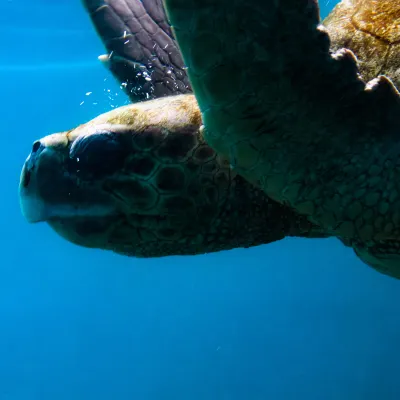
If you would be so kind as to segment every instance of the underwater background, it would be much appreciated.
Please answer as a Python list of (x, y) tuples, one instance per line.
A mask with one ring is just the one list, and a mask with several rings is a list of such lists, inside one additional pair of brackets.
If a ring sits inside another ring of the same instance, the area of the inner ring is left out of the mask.
[[(78, 0), (0, 0), (1, 173), (0, 290), (0, 400), (110, 400), (204, 400), (295, 400), (393, 400), (400, 400), (400, 312), (400, 282), (380, 274), (360, 262), (352, 252), (333, 239), (319, 240), (291, 239), (247, 250), (239, 250), (193, 257), (140, 260), (77, 247), (61, 239), (44, 224), (28, 225), (19, 210), (18, 185), (20, 170), (34, 140), (53, 132), (70, 128), (127, 101), (112, 77), (96, 59), (104, 50)], [(325, 17), (335, 3), (323, 1), (321, 15)]]

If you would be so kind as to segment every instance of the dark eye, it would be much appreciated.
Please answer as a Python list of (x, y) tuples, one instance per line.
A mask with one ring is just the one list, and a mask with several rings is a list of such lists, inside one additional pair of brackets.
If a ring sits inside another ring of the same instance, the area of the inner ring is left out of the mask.
[(77, 138), (70, 148), (70, 167), (77, 173), (83, 177), (98, 177), (112, 174), (122, 168), (129, 151), (120, 141), (115, 133), (105, 131), (101, 131), (90, 135), (83, 135)]

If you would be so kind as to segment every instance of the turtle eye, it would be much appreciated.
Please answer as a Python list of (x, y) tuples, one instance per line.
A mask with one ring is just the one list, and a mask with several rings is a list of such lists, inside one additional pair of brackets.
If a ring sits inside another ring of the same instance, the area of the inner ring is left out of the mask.
[(107, 175), (111, 175), (123, 167), (127, 155), (129, 151), (121, 142), (118, 138), (117, 134), (106, 131), (100, 131), (93, 134), (79, 136), (71, 146), (69, 155), (70, 159), (70, 169), (74, 172), (82, 177), (91, 178), (99, 177)]

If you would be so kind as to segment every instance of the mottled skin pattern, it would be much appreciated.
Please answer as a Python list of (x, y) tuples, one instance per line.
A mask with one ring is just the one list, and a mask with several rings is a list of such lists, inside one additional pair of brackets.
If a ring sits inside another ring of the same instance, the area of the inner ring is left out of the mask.
[[(196, 101), (191, 94), (118, 108), (72, 130), (48, 136), (35, 143), (22, 173), (20, 189), (22, 210), (30, 222), (46, 221), (62, 236), (74, 243), (88, 247), (105, 249), (136, 257), (151, 257), (202, 253), (274, 242), (287, 236), (324, 237), (320, 229), (289, 208), (269, 199), (264, 193), (233, 172), (228, 163), (214, 152), (204, 141), (201, 131), (201, 117)], [(88, 0), (84, 3), (109, 53), (106, 65), (122, 84), (133, 102), (148, 98), (168, 96), (191, 91), (180, 54), (170, 32), (160, 0), (145, 1), (135, 0)], [(140, 90), (145, 70), (150, 78)], [(164, 42), (169, 44), (166, 51)]]
[(323, 237), (318, 229), (291, 210), (269, 199), (264, 193), (233, 173), (228, 163), (219, 157), (204, 141), (201, 134), (201, 117), (194, 95), (182, 95), (130, 105), (108, 112), (73, 130), (48, 136), (35, 143), (21, 175), (21, 191), (22, 207), (26, 217), (32, 222), (46, 221), (62, 236), (74, 243), (88, 247), (101, 248), (136, 257), (150, 257), (204, 253), (239, 247), (248, 247), (282, 239), (286, 236)]
[[(359, 76), (355, 56), (348, 49), (331, 54), (329, 35), (319, 24), (319, 12), (316, 0), (164, 0), (186, 64), (193, 89), (202, 111), (206, 141), (220, 154), (228, 157), (238, 173), (261, 188), (272, 198), (293, 208), (355, 248), (357, 254), (370, 265), (388, 274), (400, 277), (400, 140), (400, 95), (388, 77), (381, 76), (367, 84)], [(399, 40), (399, 0), (364, 0), (359, 4), (356, 15), (366, 29), (372, 29), (375, 35), (383, 35), (393, 41)], [(396, 55), (393, 62), (399, 67), (399, 60)]]

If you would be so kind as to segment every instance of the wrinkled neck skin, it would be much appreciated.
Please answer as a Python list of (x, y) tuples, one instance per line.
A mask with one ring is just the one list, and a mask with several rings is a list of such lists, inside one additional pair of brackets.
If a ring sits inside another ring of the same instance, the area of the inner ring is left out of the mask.
[(227, 200), (221, 208), (221, 212), (205, 238), (206, 245), (203, 252), (212, 252), (237, 248), (246, 248), (274, 242), (290, 236), (309, 238), (323, 238), (327, 237), (319, 227), (310, 223), (305, 216), (300, 216), (292, 210), (270, 199), (258, 188), (250, 184), (243, 178), (237, 175), (231, 181), (229, 193)]

